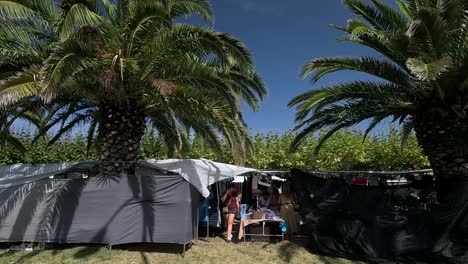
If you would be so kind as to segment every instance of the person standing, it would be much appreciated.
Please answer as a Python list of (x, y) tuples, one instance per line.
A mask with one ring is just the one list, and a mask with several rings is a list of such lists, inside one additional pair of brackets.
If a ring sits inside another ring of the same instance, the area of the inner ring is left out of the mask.
[(234, 184), (223, 193), (222, 198), (223, 214), (224, 214), (226, 218), (227, 230), (227, 241), (231, 241), (233, 236), (232, 235), (232, 228), (234, 221), (235, 216), (238, 214), (239, 210), (239, 192)]
[(280, 206), (280, 217), (286, 222), (287, 226), (287, 236), (290, 237), (290, 236), (298, 231), (295, 210), (295, 201), (294, 196), (289, 185), (290, 184), (285, 184), (283, 187), (282, 193), (280, 195), (278, 199), (278, 203)]

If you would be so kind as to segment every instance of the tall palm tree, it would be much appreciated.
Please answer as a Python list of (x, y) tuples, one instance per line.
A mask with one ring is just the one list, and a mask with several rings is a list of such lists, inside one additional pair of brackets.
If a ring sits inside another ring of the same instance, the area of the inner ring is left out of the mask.
[(440, 203), (451, 202), (454, 207), (454, 199), (461, 202), (466, 200), (468, 191), (468, 142), (467, 138), (468, 124), (468, 0), (397, 0), (398, 9), (377, 0), (371, 0), (371, 5), (359, 0), (344, 0), (344, 4), (356, 17), (348, 21), (347, 26), (332, 26), (346, 34), (341, 40), (353, 42), (370, 48), (378, 53), (380, 57), (345, 57), (317, 58), (304, 65), (301, 75), (305, 77), (312, 75), (313, 82), (330, 73), (345, 70), (349, 70), (366, 73), (375, 76), (377, 80), (352, 81), (324, 86), (311, 90), (296, 97), (288, 104), (297, 108), (297, 130), (300, 130), (291, 148), (297, 148), (303, 138), (317, 130), (327, 129), (318, 147), (336, 131), (366, 121), (368, 125), (366, 135), (381, 122), (390, 119), (402, 125), (402, 132), (406, 137), (414, 128), (418, 140), (429, 160), (436, 176)]
[(2, 25), (0, 35), (0, 66), (5, 65), (6, 78), (0, 88), (0, 106), (12, 105), (22, 98), (39, 98), (54, 106), (53, 117), (46, 129), (59, 126), (55, 139), (79, 125), (89, 124), (88, 139), (91, 144), (96, 137), (104, 173), (109, 174), (120, 172), (125, 163), (137, 160), (140, 140), (146, 128), (156, 129), (172, 150), (183, 148), (193, 133), (201, 135), (216, 149), (221, 149), (220, 136), (231, 146), (235, 157), (242, 161), (252, 144), (240, 111), (243, 102), (256, 110), (266, 91), (263, 83), (255, 71), (252, 58), (246, 47), (237, 39), (227, 34), (216, 32), (209, 28), (195, 26), (178, 22), (183, 17), (198, 15), (210, 23), (213, 19), (212, 10), (207, 0), (58, 0), (15, 0), (11, 1), (0, 1), (0, 16)]

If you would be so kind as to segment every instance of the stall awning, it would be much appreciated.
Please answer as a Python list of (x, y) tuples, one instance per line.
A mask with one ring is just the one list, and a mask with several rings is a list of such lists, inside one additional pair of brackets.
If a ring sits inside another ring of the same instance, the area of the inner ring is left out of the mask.
[(197, 188), (204, 197), (208, 197), (210, 193), (207, 187), (216, 182), (234, 178), (237, 176), (248, 172), (257, 171), (256, 169), (248, 168), (239, 166), (216, 162), (204, 159), (171, 159), (167, 160), (150, 160), (144, 161), (145, 164), (177, 173), (181, 175), (186, 180), (192, 184), (196, 188)]

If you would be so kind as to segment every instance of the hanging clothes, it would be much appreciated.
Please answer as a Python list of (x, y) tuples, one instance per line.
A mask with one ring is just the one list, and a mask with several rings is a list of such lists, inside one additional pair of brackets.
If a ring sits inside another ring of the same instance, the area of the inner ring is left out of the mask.
[(290, 235), (297, 233), (298, 229), (297, 226), (297, 222), (296, 215), (294, 207), (294, 199), (292, 195), (289, 195), (281, 194), (279, 198), (280, 210), (280, 217), (286, 222), (287, 226), (287, 234)]
[(257, 190), (258, 188), (258, 181), (260, 176), (258, 175), (254, 175), (252, 178), (252, 190)]

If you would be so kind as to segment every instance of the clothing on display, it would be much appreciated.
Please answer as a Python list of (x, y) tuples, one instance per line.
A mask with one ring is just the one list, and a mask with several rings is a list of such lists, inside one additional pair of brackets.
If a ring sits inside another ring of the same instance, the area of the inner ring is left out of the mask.
[(276, 219), (280, 218), (277, 212), (274, 211), (267, 208), (260, 208), (257, 210), (264, 212), (266, 217), (266, 219)]
[(257, 202), (257, 207), (260, 207), (269, 208), (271, 204), (272, 200), (272, 196), (269, 194), (265, 195), (262, 195), (258, 197)]
[(260, 175), (260, 176), (258, 180), (258, 185), (264, 186), (266, 187), (270, 187), (271, 185), (271, 177), (265, 174), (264, 174)]
[(259, 177), (260, 176), (256, 175), (251, 178), (253, 178), (252, 183), (252, 189), (253, 191), (258, 189), (258, 183)]
[(279, 198), (280, 208), (280, 215), (282, 219), (284, 219), (287, 225), (287, 233), (288, 235), (292, 235), (293, 233), (297, 233), (298, 230), (297, 225), (297, 220), (294, 205), (294, 197), (292, 194), (282, 193)]

